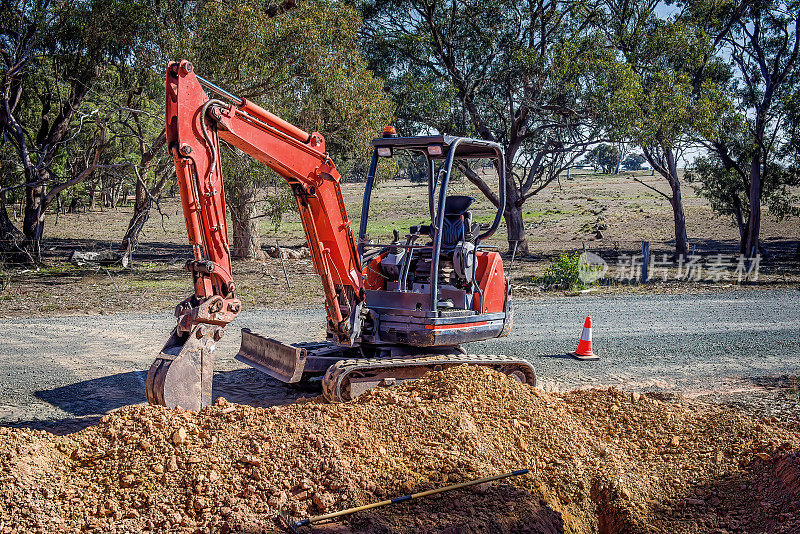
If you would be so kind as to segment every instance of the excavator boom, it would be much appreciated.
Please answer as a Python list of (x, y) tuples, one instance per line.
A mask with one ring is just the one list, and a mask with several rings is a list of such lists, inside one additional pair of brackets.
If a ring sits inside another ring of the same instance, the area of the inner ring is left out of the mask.
[[(226, 94), (235, 100), (229, 103), (207, 97), (201, 82), (214, 90), (223, 91), (194, 74), (191, 63), (185, 61), (169, 66), (167, 78), (167, 129), (169, 146), (175, 156), (177, 166), (192, 168), (180, 181), (186, 184), (186, 194), (181, 190), (190, 238), (194, 247), (198, 248), (192, 236), (197, 234), (198, 219), (202, 220), (205, 247), (214, 262), (222, 267), (219, 277), (219, 283), (232, 283), (230, 275), (230, 257), (225, 220), (225, 203), (220, 164), (219, 139), (270, 167), (290, 185), (295, 198), (315, 269), (323, 284), (330, 330), (344, 343), (351, 339), (350, 316), (353, 309), (363, 298), (360, 260), (340, 189), (340, 176), (325, 149), (325, 140), (321, 134), (306, 132), (245, 99)], [(196, 195), (190, 191), (191, 180), (197, 183)], [(197, 292), (198, 297), (209, 295)]]
[[(191, 62), (170, 63), (167, 69), (165, 99), (166, 127), (168, 147), (174, 158), (179, 188), (193, 259), (185, 265), (194, 277), (194, 294), (177, 306), (178, 325), (148, 374), (147, 385), (148, 398), (152, 403), (179, 405), (191, 409), (210, 403), (214, 342), (223, 336), (225, 327), (241, 310), (232, 276), (219, 139), (270, 167), (290, 185), (295, 198), (314, 266), (324, 289), (329, 332), (339, 344), (351, 345), (358, 336), (360, 307), (364, 297), (360, 259), (340, 188), (340, 176), (325, 149), (325, 138), (319, 133), (308, 133), (245, 99), (234, 96), (195, 75)], [(203, 85), (229, 100), (209, 99)], [(183, 391), (168, 400), (165, 392)]]

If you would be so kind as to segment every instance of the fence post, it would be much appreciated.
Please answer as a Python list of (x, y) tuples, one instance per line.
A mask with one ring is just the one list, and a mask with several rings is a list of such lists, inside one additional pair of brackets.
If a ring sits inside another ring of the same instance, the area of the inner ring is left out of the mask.
[(286, 269), (282, 250), (280, 246), (277, 237), (276, 240), (276, 246), (281, 263), (283, 271), (285, 277), (285, 281), (288, 289), (291, 289), (291, 287)]
[(642, 244), (642, 276), (641, 274), (642, 283), (647, 283), (649, 280), (649, 266), (650, 260), (649, 241), (643, 241)]

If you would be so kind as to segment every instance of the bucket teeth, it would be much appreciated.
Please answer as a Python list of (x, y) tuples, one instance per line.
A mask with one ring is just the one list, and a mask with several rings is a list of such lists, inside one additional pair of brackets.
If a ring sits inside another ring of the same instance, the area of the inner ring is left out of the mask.
[(179, 407), (189, 410), (197, 410), (212, 403), (213, 370), (214, 366), (214, 339), (222, 327), (202, 324), (196, 324), (187, 334), (181, 335), (174, 329), (169, 340), (149, 369), (146, 381), (147, 399), (149, 403), (171, 407)]

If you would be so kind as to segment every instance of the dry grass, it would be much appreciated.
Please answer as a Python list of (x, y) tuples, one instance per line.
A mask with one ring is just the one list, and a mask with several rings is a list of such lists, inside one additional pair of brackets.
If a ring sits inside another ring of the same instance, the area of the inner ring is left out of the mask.
[[(48, 217), (45, 232), (46, 266), (36, 271), (6, 268), (0, 293), (4, 315), (76, 314), (169, 309), (191, 292), (190, 276), (182, 270), (183, 261), (190, 255), (178, 199), (167, 199), (146, 225), (132, 270), (78, 269), (65, 262), (72, 249), (103, 250), (116, 247), (125, 230), (131, 208), (61, 215), (56, 223), (54, 214)], [(643, 286), (617, 282), (616, 264), (624, 264), (629, 254), (639, 254), (642, 240), (650, 241), (652, 254), (659, 260), (672, 253), (673, 231), (671, 210), (667, 200), (633, 180), (628, 172), (617, 176), (583, 174), (550, 186), (525, 203), (525, 219), (531, 254), (515, 261), (514, 278), (518, 296), (538, 295), (536, 279), (559, 252), (585, 250), (600, 254), (612, 267), (602, 292), (639, 291), (691, 291), (725, 289), (737, 280), (676, 281), (677, 273), (674, 267), (667, 272), (669, 280)], [(279, 260), (269, 259), (262, 261), (236, 261), (233, 266), (240, 296), (247, 307), (322, 304), (322, 292), (309, 260), (286, 260), (291, 288), (287, 288)], [(373, 194), (369, 234), (384, 241), (395, 227), (404, 235), (410, 225), (424, 222), (427, 217), (427, 188), (401, 179), (379, 184)], [(697, 255), (709, 264), (721, 253), (728, 259), (738, 252), (738, 232), (729, 220), (716, 216), (704, 199), (698, 197), (690, 185), (683, 185), (688, 237)], [(774, 255), (762, 264), (757, 287), (796, 284), (800, 278), (800, 220), (778, 221), (766, 214), (761, 231), (767, 250)], [(279, 240), (282, 246), (300, 247), (305, 241), (296, 213), (287, 213), (277, 233), (265, 217), (260, 224), (265, 246)], [(451, 193), (470, 194), (480, 198), (473, 209), (476, 219), (487, 223), (494, 215), (490, 205), (470, 183), (463, 181), (452, 184)], [(357, 230), (359, 222), (363, 184), (343, 184), (348, 212)], [(666, 183), (660, 177), (639, 173), (639, 179), (666, 192)], [(488, 242), (506, 251), (504, 224)], [(661, 279), (663, 269), (654, 274)]]

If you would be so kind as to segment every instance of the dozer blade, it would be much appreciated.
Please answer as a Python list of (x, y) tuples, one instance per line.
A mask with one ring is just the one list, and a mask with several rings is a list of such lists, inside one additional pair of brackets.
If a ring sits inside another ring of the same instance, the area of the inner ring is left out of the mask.
[(236, 359), (253, 367), (272, 377), (287, 383), (294, 383), (301, 380), (305, 366), (307, 355), (307, 349), (285, 344), (273, 339), (262, 336), (243, 327), (241, 346)]
[(211, 404), (213, 379), (215, 341), (222, 336), (222, 327), (204, 324), (197, 324), (186, 334), (180, 335), (176, 327), (159, 356), (152, 364), (146, 377), (146, 390), (148, 403), (180, 408), (194, 411)]

